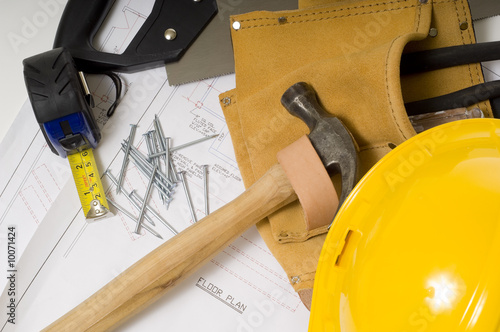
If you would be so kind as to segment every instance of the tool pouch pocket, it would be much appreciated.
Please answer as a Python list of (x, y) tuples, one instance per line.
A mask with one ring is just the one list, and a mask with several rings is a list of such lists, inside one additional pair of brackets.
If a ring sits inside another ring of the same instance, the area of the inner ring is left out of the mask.
[[(220, 100), (230, 132), (241, 174), (247, 187), (261, 177), (276, 162), (276, 153), (308, 132), (306, 125), (289, 114), (280, 103), (281, 94), (289, 87), (300, 80), (310, 84), (316, 91), (320, 102), (326, 110), (341, 120), (351, 132), (359, 147), (360, 166), (363, 173), (367, 171), (392, 148), (416, 134), (405, 111), (405, 102), (434, 97), (463, 89), (484, 82), (480, 64), (465, 65), (422, 74), (414, 74), (401, 78), (400, 63), (403, 52), (474, 43), (475, 38), (467, 0), (446, 0), (342, 1), (338, 2), (309, 0), (300, 2), (301, 10), (276, 12), (255, 12), (231, 17), (231, 29), (235, 59), (236, 89), (221, 94)], [(326, 225), (311, 229), (306, 228), (300, 204), (296, 202), (289, 205), (259, 223), (258, 230), (274, 255), (287, 273), (291, 283), (298, 292), (312, 288), (316, 266), (327, 229)], [(476, 104), (486, 116), (491, 116), (491, 109), (488, 101)], [(428, 36), (431, 28), (438, 32), (435, 37)]]

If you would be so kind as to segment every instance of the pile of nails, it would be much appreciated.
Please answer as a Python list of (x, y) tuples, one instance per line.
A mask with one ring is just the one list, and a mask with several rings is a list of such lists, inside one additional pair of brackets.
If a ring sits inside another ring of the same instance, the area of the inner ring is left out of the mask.
[[(182, 184), (193, 222), (197, 222), (196, 216), (185, 177), (185, 171), (176, 172), (171, 156), (171, 152), (217, 137), (218, 135), (209, 136), (175, 147), (170, 148), (170, 137), (165, 137), (159, 118), (155, 114), (154, 129), (143, 134), (148, 152), (146, 156), (133, 145), (137, 125), (132, 124), (129, 136), (121, 145), (121, 149), (124, 153), (123, 163), (118, 178), (114, 177), (109, 169), (104, 173), (116, 186), (116, 194), (123, 193), (134, 207), (138, 210), (139, 214), (138, 218), (107, 197), (108, 203), (136, 222), (135, 233), (139, 234), (141, 227), (158, 238), (163, 238), (148, 225), (143, 223), (144, 220), (153, 226), (155, 225), (153, 219), (145, 212), (147, 211), (160, 221), (174, 234), (179, 233), (155, 211), (147, 204), (153, 187), (157, 189), (161, 201), (167, 208), (172, 200), (178, 181)], [(122, 186), (127, 165), (129, 160), (149, 179), (145, 195), (143, 199), (133, 190), (129, 193)], [(205, 214), (209, 215), (208, 192), (208, 165), (203, 165), (205, 209)]]

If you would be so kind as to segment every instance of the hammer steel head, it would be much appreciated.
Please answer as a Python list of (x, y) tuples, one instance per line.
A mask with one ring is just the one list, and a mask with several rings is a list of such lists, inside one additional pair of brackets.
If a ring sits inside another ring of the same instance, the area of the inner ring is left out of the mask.
[(353, 138), (348, 130), (340, 120), (326, 112), (317, 100), (315, 91), (307, 83), (299, 82), (287, 89), (281, 98), (281, 102), (288, 112), (304, 121), (310, 130), (309, 138), (312, 144), (326, 169), (329, 174), (340, 173), (342, 178), (342, 190), (339, 202), (340, 207), (356, 184), (358, 171), (358, 159), (357, 148)]

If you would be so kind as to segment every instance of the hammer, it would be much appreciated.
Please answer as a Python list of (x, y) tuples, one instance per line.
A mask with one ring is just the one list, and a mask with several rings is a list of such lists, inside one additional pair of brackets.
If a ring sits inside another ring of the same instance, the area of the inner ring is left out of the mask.
[[(159, 298), (178, 283), (205, 263), (232, 242), (250, 227), (267, 216), (299, 198), (303, 207), (312, 201), (312, 211), (309, 215), (314, 216), (318, 208), (315, 202), (326, 197), (324, 209), (327, 213), (321, 213), (321, 217), (331, 224), (339, 206), (332, 201), (338, 199), (328, 172), (339, 172), (342, 176), (342, 191), (340, 200), (341, 204), (355, 185), (357, 169), (357, 150), (353, 138), (340, 120), (327, 114), (318, 103), (314, 90), (305, 83), (298, 83), (287, 89), (282, 98), (282, 103), (289, 112), (303, 120), (310, 129), (310, 134), (301, 138), (278, 154), (278, 163), (242, 194), (228, 204), (189, 227), (154, 250), (129, 268), (86, 300), (46, 328), (45, 331), (100, 331), (107, 330), (126, 320)], [(297, 172), (310, 172), (308, 177), (297, 176)]]

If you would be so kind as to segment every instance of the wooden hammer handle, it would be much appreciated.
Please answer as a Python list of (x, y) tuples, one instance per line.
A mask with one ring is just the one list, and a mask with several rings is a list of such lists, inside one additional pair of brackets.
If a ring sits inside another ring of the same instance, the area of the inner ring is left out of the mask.
[(122, 322), (152, 303), (231, 243), (247, 229), (273, 212), (297, 199), (296, 195), (281, 166), (277, 164), (252, 186), (236, 199), (188, 228), (153, 251), (137, 262), (89, 298), (45, 329), (45, 331), (100, 331), (107, 330)]

